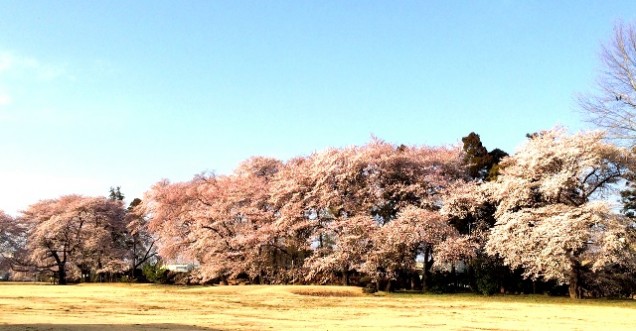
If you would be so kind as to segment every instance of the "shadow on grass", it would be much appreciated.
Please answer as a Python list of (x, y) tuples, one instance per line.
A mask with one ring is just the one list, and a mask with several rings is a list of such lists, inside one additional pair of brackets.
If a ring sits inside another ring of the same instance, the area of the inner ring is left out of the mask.
[(0, 331), (55, 331), (100, 331), (104, 330), (111, 331), (128, 331), (151, 330), (184, 331), (190, 330), (197, 331), (221, 331), (218, 329), (214, 329), (190, 325), (176, 324), (24, 324), (8, 325), (0, 325)]

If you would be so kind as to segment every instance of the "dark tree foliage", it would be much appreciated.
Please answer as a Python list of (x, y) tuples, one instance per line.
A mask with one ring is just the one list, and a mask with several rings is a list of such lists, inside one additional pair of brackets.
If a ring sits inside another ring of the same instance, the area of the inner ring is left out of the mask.
[(119, 201), (123, 201), (125, 197), (121, 191), (119, 186), (116, 187), (110, 187), (109, 192), (109, 198), (110, 200)]
[(487, 181), (495, 180), (499, 172), (499, 162), (508, 154), (502, 150), (497, 148), (489, 152), (483, 145), (478, 134), (472, 132), (462, 139), (465, 156), (464, 161), (468, 166), (469, 175), (474, 179), (479, 179)]
[(132, 211), (135, 207), (139, 206), (142, 202), (142, 200), (138, 198), (135, 198), (129, 205), (127, 208), (127, 211)]
[(489, 154), (487, 149), (483, 145), (478, 134), (471, 132), (470, 134), (462, 138), (463, 145), (463, 149), (466, 154), (464, 160), (468, 166), (468, 170), (471, 177), (474, 178), (484, 179), (487, 175), (492, 162), (492, 158)]
[(620, 192), (621, 197), (621, 201), (623, 205), (622, 212), (625, 215), (631, 218), (636, 218), (636, 183), (632, 182), (628, 182), (626, 185), (626, 189)]
[(502, 150), (498, 148), (495, 149), (489, 152), (492, 162), (488, 171), (488, 176), (486, 177), (486, 181), (494, 181), (498, 177), (500, 170), (499, 162), (505, 157), (509, 155), (509, 154)]

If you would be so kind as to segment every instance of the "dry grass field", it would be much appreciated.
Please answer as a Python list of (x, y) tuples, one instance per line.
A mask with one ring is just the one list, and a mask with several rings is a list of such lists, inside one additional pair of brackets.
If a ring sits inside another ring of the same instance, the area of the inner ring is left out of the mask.
[(86, 284), (65, 286), (0, 283), (0, 330), (108, 330), (112, 331), (147, 330), (386, 330), (411, 329), (472, 330), (633, 330), (636, 326), (636, 301), (591, 300), (573, 301), (568, 299), (539, 296), (511, 296), (485, 297), (474, 295), (438, 295), (394, 294), (364, 295), (359, 288), (346, 287), (294, 286), (234, 286), (192, 287), (162, 286), (143, 284)]

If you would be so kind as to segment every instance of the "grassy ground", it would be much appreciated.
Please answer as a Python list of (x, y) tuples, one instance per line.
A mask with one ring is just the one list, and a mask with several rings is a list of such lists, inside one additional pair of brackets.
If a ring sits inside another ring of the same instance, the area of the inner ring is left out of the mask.
[(589, 300), (573, 301), (568, 299), (539, 296), (513, 296), (485, 297), (473, 295), (421, 295), (397, 294), (363, 295), (359, 288), (346, 287), (288, 286), (173, 287), (142, 284), (88, 284), (64, 286), (0, 283), (0, 330), (107, 330), (111, 331), (146, 330), (355, 330), (437, 329), (448, 330), (634, 330), (636, 323), (636, 301)]

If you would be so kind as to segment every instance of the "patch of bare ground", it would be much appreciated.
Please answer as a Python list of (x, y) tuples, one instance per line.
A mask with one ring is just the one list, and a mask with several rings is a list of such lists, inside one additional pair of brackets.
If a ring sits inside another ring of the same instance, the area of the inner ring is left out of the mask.
[(363, 295), (362, 290), (363, 289), (352, 287), (326, 286), (300, 286), (296, 287), (289, 288), (289, 292), (295, 294), (300, 295), (322, 297), (359, 297)]

